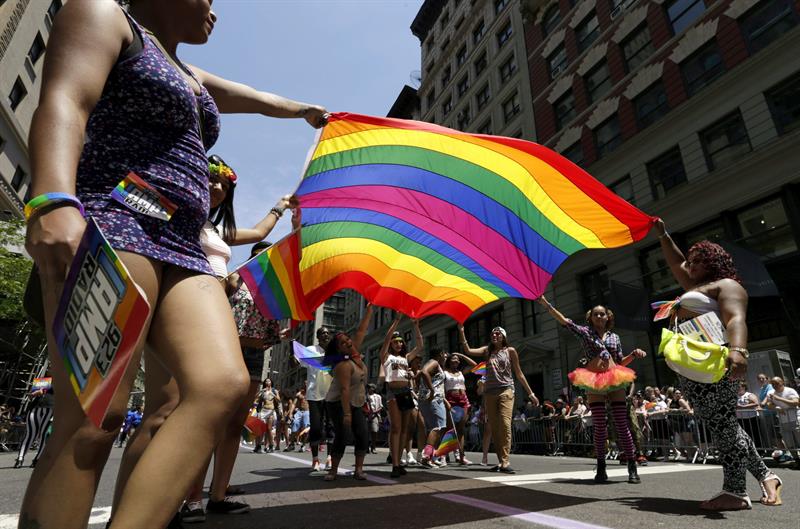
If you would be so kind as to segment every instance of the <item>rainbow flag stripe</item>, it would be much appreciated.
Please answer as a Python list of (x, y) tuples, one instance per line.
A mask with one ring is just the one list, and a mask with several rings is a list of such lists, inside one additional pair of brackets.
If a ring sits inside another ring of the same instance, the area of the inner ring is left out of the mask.
[(323, 364), (323, 355), (317, 353), (300, 344), (299, 342), (293, 340), (292, 344), (294, 357), (303, 365), (308, 368), (308, 367), (327, 372), (331, 372), (331, 366)]
[(459, 445), (455, 430), (450, 429), (441, 437), (440, 444), (433, 454), (437, 457), (440, 457), (458, 449), (459, 449)]
[(312, 316), (303, 294), (298, 267), (300, 260), (299, 233), (295, 232), (265, 250), (244, 264), (238, 272), (250, 291), (258, 308), (266, 319), (279, 320), (289, 318), (300, 321), (311, 320)]
[(333, 114), (311, 153), (298, 193), (304, 211), (302, 281), (310, 306), (316, 307), (340, 288), (353, 288), (378, 305), (387, 306), (417, 318), (433, 314), (448, 314), (461, 322), (482, 305), (501, 298), (516, 297), (534, 299), (540, 296), (560, 264), (570, 255), (584, 248), (611, 248), (633, 243), (646, 235), (655, 220), (618, 197), (570, 161), (545, 147), (519, 139), (469, 134), (426, 123), (345, 113)]
[(482, 361), (472, 368), (470, 372), (479, 376), (485, 376), (487, 372), (487, 370), (486, 361)]
[(126, 176), (112, 191), (110, 196), (133, 211), (165, 221), (169, 221), (178, 207), (132, 171)]

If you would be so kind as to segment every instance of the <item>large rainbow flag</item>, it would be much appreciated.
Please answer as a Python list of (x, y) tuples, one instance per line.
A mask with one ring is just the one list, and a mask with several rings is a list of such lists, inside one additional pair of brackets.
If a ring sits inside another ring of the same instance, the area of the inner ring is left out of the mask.
[(333, 113), (310, 156), (298, 193), (304, 213), (303, 254), (299, 272), (310, 307), (316, 307), (340, 288), (354, 288), (372, 302), (418, 318), (433, 314), (447, 314), (462, 322), (484, 304), (506, 297), (538, 298), (561, 263), (571, 254), (586, 248), (611, 248), (633, 243), (646, 235), (655, 220), (621, 199), (569, 160), (538, 144), (517, 139), (465, 133), (426, 123), (345, 113)]
[(280, 320), (289, 318), (300, 321), (313, 319), (301, 286), (299, 271), (300, 253), (299, 232), (294, 232), (285, 238), (271, 246), (254, 257), (237, 270), (250, 292), (258, 309), (266, 319)]

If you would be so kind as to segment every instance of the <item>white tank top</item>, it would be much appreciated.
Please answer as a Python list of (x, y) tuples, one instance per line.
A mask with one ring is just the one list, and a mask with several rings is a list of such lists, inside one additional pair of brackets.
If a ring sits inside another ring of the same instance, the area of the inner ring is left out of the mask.
[(445, 378), (444, 387), (446, 392), (453, 390), (466, 390), (464, 374), (461, 372), (453, 373), (445, 370)]
[(710, 312), (715, 312), (718, 316), (720, 315), (718, 302), (714, 299), (698, 291), (689, 291), (682, 295), (680, 299), (680, 307), (697, 314), (704, 314)]
[(228, 276), (227, 265), (231, 258), (231, 251), (230, 247), (221, 237), (214, 226), (210, 221), (206, 221), (200, 236), (200, 242), (203, 250), (214, 273), (218, 277), (223, 277)]
[(408, 381), (408, 363), (406, 357), (402, 355), (396, 355), (388, 354), (384, 363), (385, 379), (387, 383), (391, 382)]

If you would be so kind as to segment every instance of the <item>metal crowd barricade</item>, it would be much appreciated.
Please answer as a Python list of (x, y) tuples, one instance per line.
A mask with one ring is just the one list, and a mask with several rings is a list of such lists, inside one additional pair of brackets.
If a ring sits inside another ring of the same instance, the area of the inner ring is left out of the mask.
[(2, 421), (0, 424), (0, 451), (17, 451), (24, 438), (26, 428), (24, 423), (14, 423), (7, 421)]

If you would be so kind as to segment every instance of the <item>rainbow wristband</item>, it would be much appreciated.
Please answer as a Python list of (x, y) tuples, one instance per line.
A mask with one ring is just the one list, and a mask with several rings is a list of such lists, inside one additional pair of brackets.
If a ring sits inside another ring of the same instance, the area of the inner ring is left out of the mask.
[(27, 203), (24, 208), (24, 215), (27, 222), (33, 215), (42, 210), (56, 204), (63, 203), (67, 203), (72, 206), (77, 208), (80, 212), (82, 216), (85, 216), (85, 211), (81, 202), (73, 195), (67, 193), (56, 192), (52, 193), (46, 193), (36, 196)]

